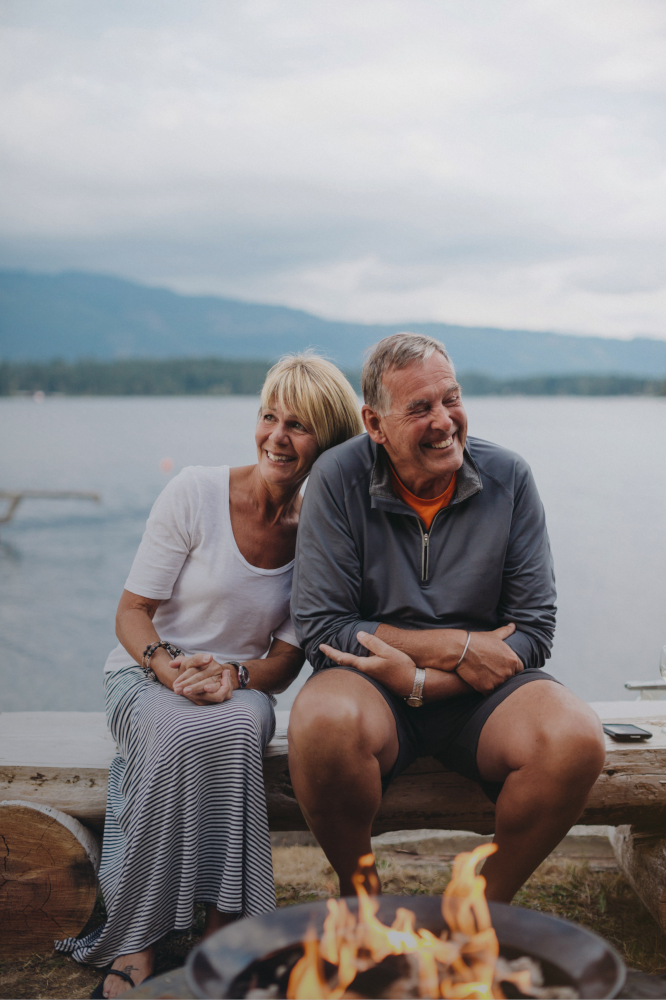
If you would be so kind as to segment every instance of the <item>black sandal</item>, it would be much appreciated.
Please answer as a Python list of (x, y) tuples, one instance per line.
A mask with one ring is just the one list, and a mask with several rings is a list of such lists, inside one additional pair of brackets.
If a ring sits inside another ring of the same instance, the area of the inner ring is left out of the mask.
[(104, 983), (108, 975), (113, 974), (118, 976), (130, 984), (131, 988), (135, 988), (135, 984), (131, 976), (123, 971), (120, 970), (110, 969), (104, 976), (91, 995), (91, 1000), (103, 1000), (104, 997), (103, 990)]

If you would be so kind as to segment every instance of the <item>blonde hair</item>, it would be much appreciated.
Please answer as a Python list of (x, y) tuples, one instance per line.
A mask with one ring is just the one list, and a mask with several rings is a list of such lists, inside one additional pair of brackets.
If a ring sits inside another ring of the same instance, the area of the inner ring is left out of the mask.
[(321, 452), (361, 433), (363, 429), (357, 396), (348, 380), (334, 364), (310, 351), (300, 353), (283, 356), (268, 372), (261, 393), (262, 409), (278, 403), (312, 427)]

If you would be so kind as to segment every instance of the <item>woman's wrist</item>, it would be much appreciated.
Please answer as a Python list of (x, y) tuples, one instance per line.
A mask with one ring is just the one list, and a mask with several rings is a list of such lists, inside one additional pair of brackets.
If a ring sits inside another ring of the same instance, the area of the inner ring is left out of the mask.
[(244, 664), (238, 661), (227, 661), (227, 665), (232, 668), (231, 674), (234, 679), (233, 685), (234, 689), (244, 689), (248, 687), (250, 682), (249, 672)]
[(233, 690), (237, 690), (240, 689), (239, 677), (237, 669), (234, 664), (228, 663), (223, 664), (224, 669), (228, 670), (230, 677), (230, 682)]
[(169, 653), (163, 648), (159, 648), (154, 651), (150, 658), (149, 666), (162, 684), (172, 689), (174, 682), (178, 676), (178, 671), (173, 669), (170, 665), (173, 661)]

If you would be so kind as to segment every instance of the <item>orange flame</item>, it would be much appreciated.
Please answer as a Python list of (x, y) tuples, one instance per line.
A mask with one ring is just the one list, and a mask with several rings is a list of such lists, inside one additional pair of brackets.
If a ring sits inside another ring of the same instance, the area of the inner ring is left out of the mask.
[[(392, 927), (384, 926), (376, 915), (379, 908), (378, 899), (367, 892), (366, 882), (378, 889), (379, 883), (373, 870), (374, 858), (372, 853), (361, 857), (353, 881), (358, 897), (358, 916), (354, 917), (343, 899), (327, 901), (328, 912), (320, 942), (311, 929), (304, 941), (304, 955), (294, 967), (289, 980), (287, 998), (294, 1000), (341, 1000), (359, 972), (364, 971), (391, 955), (414, 955), (418, 970), (418, 996), (424, 998), (450, 998), (454, 1000), (503, 1000), (504, 995), (494, 977), (499, 948), (485, 896), (485, 878), (475, 874), (476, 865), (497, 850), (495, 844), (484, 844), (471, 852), (458, 855), (454, 862), (451, 880), (443, 895), (442, 911), (448, 927), (439, 938), (427, 930), (415, 928), (415, 913), (405, 908), (398, 908)], [(337, 974), (329, 983), (324, 974), (323, 960), (338, 968)], [(525, 972), (520, 972), (515, 983), (526, 993)]]
[(304, 950), (304, 955), (296, 964), (291, 973), (287, 990), (287, 1000), (297, 1000), (297, 998), (309, 998), (309, 1000), (328, 1000), (330, 995), (323, 974), (323, 964), (319, 952), (319, 943), (314, 929), (310, 928), (307, 933), (303, 942)]

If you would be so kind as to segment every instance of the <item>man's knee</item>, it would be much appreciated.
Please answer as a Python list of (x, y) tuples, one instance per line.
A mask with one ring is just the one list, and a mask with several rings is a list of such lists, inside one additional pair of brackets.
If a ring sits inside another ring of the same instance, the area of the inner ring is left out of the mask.
[(304, 686), (299, 693), (290, 712), (289, 727), (289, 741), (296, 746), (314, 741), (321, 744), (334, 746), (337, 739), (342, 738), (352, 742), (363, 737), (364, 719), (358, 699), (348, 692), (322, 690), (329, 685), (318, 684), (313, 680)]
[(345, 761), (346, 768), (354, 761), (361, 762), (375, 756), (383, 774), (393, 765), (398, 752), (398, 737), (393, 713), (380, 692), (361, 676), (347, 671), (327, 670), (310, 680), (299, 693), (291, 710), (289, 729), (289, 751), (304, 760), (333, 763)]
[(603, 733), (599, 719), (591, 708), (563, 686), (544, 680), (524, 685), (499, 705), (484, 727), (479, 745), (478, 761), (481, 771), (492, 780), (503, 780), (511, 772), (526, 768), (539, 771), (543, 778), (592, 785), (603, 767), (605, 752)]
[(544, 771), (570, 781), (592, 784), (601, 772), (605, 757), (605, 744), (600, 720), (592, 708), (565, 688), (551, 694), (551, 711), (540, 714), (537, 725), (537, 740), (540, 762)]

